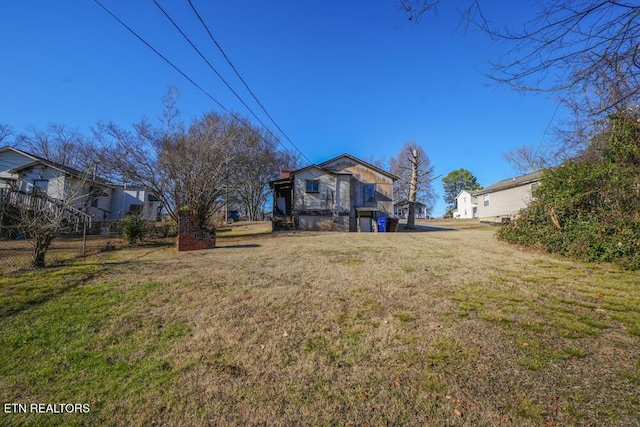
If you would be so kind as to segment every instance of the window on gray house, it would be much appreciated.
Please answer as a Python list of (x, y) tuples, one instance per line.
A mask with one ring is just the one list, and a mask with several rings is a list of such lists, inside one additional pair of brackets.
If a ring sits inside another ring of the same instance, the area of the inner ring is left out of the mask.
[(483, 197), (483, 205), (485, 206), (489, 206), (489, 195), (487, 194), (486, 193)]
[(375, 203), (375, 184), (364, 184), (364, 202), (365, 204), (370, 203)]
[(309, 193), (318, 193), (319, 191), (319, 180), (313, 180), (307, 179), (306, 182), (306, 192)]

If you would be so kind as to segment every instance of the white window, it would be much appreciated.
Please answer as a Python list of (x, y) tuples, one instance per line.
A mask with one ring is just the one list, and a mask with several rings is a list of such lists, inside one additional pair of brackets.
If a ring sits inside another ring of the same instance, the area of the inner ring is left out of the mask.
[(489, 194), (485, 194), (484, 196), (483, 194), (483, 205), (485, 206), (489, 206)]
[(538, 182), (534, 182), (530, 184), (530, 188), (532, 191), (539, 187), (540, 183)]

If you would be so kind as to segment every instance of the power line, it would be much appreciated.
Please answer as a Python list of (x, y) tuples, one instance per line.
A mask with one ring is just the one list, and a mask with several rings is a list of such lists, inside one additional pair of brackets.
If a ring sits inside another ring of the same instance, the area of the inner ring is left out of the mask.
[[(277, 136), (270, 130), (240, 96), (229, 84), (223, 77), (207, 59), (202, 53), (169, 15), (156, 0), (153, 0), (154, 3), (182, 36), (207, 64), (227, 87), (254, 117), (267, 131), (273, 137), (278, 140)], [(288, 151), (286, 147), (278, 141), (282, 148), (290, 154), (293, 154)]]
[(242, 83), (270, 120), (295, 149), (310, 163), (312, 163), (288, 136), (275, 121), (250, 88), (246, 81), (244, 79), (228, 57), (225, 52), (215, 38), (193, 4), (191, 0), (188, 0), (189, 5), (207, 32), (209, 36), (233, 70)]
[(258, 137), (271, 146), (272, 144), (238, 116), (228, 109), (198, 84), (179, 68), (157, 50), (125, 23), (107, 8), (98, 0), (94, 0), (98, 5), (146, 46), (162, 59), (192, 84), (221, 108)]

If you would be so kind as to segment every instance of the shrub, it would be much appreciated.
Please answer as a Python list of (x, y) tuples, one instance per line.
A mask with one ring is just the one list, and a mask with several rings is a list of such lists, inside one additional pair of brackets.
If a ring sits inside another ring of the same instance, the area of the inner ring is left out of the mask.
[(640, 125), (635, 121), (612, 118), (611, 126), (606, 143), (587, 152), (582, 158), (567, 162), (556, 168), (545, 172), (541, 185), (534, 193), (535, 199), (520, 215), (516, 220), (502, 227), (498, 232), (498, 237), (507, 241), (543, 249), (586, 261), (616, 262), (625, 268), (640, 269)]
[(123, 235), (126, 240), (131, 244), (135, 244), (137, 240), (141, 241), (147, 233), (147, 228), (146, 224), (139, 216), (135, 215), (127, 215), (123, 221), (122, 228)]

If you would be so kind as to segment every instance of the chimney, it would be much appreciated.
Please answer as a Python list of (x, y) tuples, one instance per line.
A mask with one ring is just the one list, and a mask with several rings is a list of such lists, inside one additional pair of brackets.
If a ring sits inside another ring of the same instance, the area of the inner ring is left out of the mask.
[(294, 169), (290, 168), (284, 168), (280, 170), (280, 179), (285, 179), (289, 178)]

